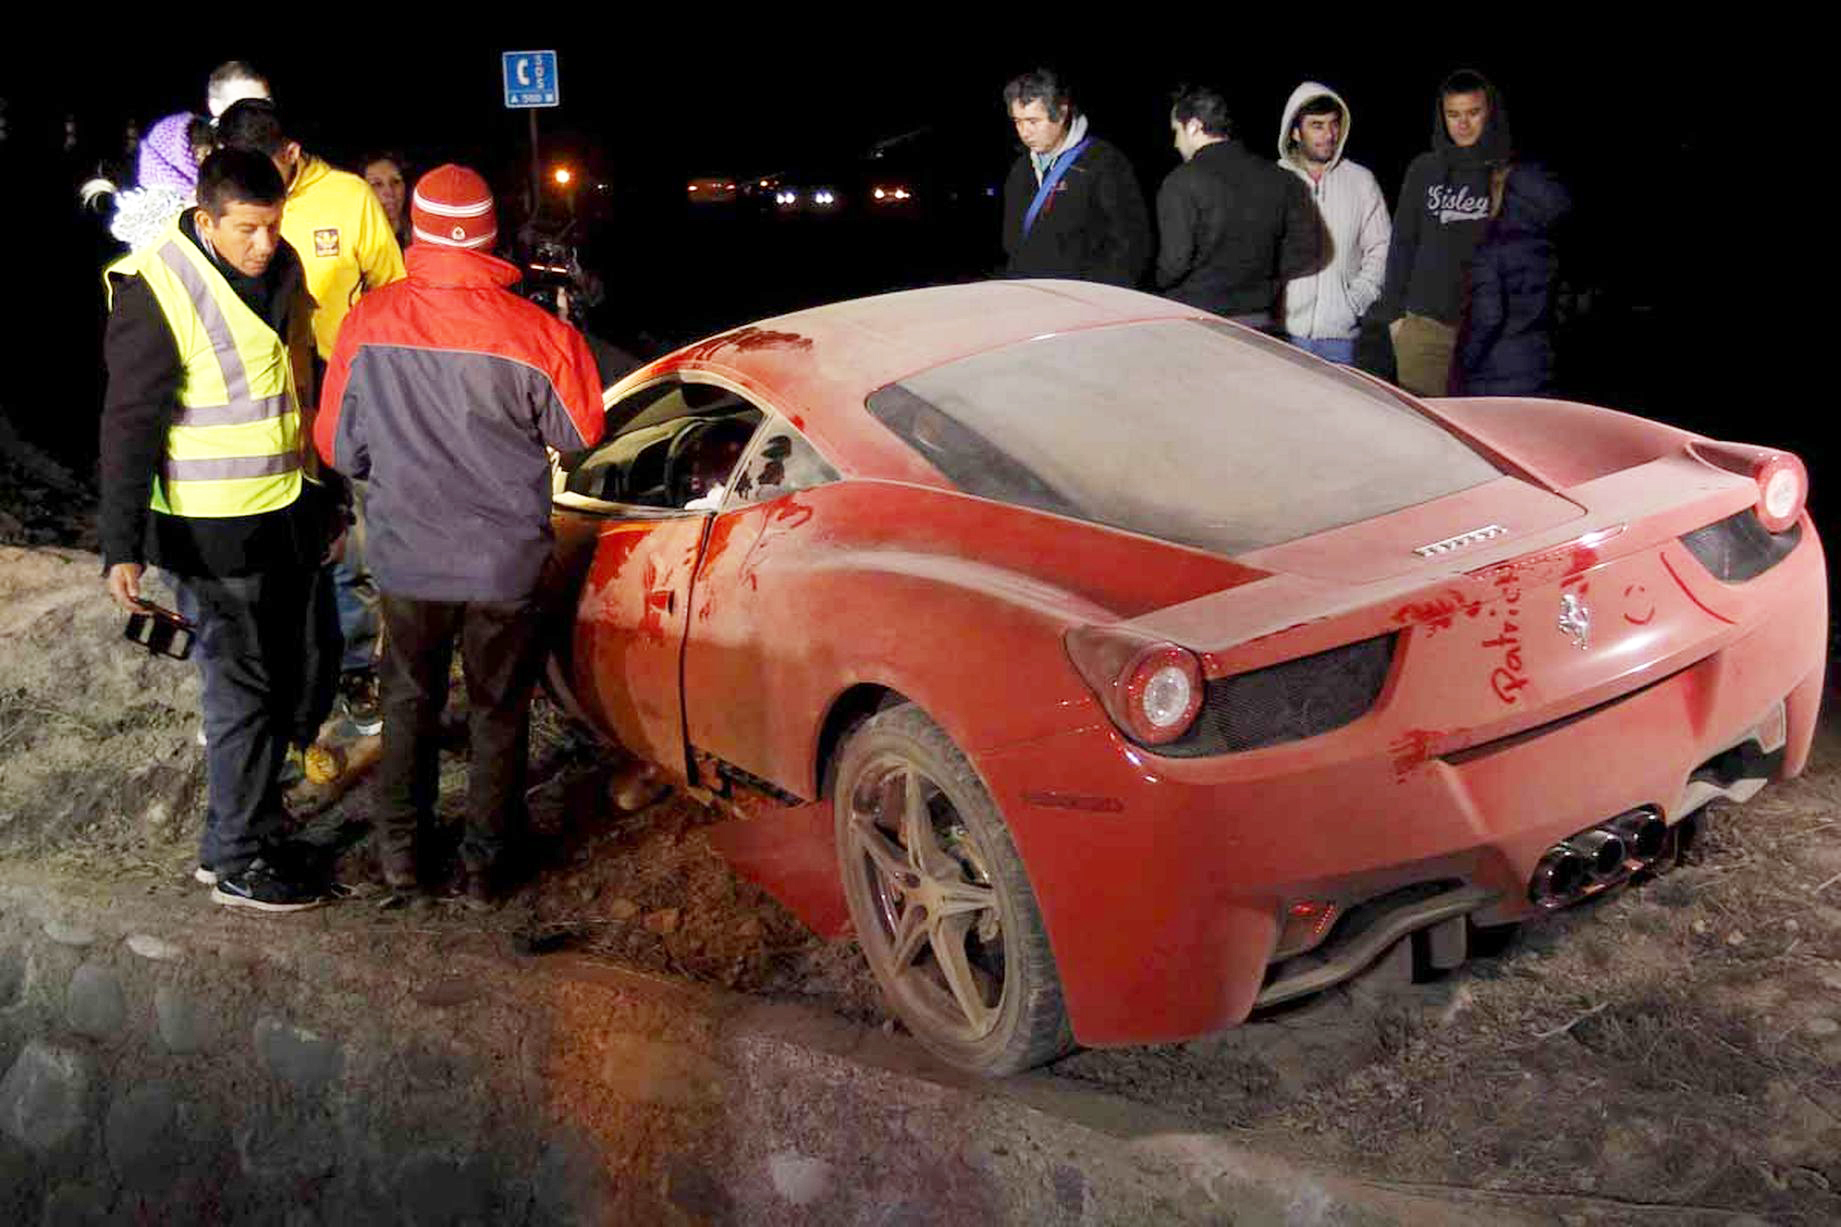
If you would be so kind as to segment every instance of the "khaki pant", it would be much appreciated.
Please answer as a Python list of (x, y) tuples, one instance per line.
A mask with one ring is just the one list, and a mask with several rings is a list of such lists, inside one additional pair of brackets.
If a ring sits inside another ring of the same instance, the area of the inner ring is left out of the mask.
[(1413, 314), (1401, 317), (1393, 337), (1399, 386), (1418, 396), (1440, 397), (1448, 394), (1455, 347), (1456, 328), (1431, 318)]

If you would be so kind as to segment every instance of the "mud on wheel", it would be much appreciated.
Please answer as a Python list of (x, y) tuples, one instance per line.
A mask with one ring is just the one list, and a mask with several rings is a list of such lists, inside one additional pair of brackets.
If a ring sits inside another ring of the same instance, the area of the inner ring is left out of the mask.
[(840, 754), (832, 788), (838, 854), (845, 894), (863, 953), (898, 1015), (923, 1044), (953, 1064), (982, 1074), (1003, 1075), (1038, 1065), (1068, 1050), (1072, 1041), (1059, 980), (1037, 904), (1002, 816), (964, 755), (920, 709), (910, 704), (886, 710), (858, 726)]

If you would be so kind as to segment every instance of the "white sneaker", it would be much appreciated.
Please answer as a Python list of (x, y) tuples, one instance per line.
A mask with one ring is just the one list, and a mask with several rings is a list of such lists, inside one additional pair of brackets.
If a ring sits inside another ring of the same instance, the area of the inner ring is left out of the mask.
[(208, 886), (215, 886), (219, 880), (218, 872), (203, 864), (199, 864), (194, 870), (192, 875), (198, 883)]

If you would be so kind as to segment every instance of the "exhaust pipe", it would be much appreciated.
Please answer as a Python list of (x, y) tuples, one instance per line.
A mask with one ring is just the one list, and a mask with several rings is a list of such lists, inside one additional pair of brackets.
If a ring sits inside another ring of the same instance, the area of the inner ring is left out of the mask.
[(1624, 840), (1602, 827), (1592, 827), (1591, 831), (1582, 831), (1568, 840), (1566, 846), (1585, 858), (1592, 876), (1600, 882), (1612, 879), (1624, 870)]
[(1530, 900), (1543, 908), (1557, 908), (1571, 902), (1585, 887), (1591, 874), (1590, 861), (1563, 842), (1551, 848), (1537, 864), (1530, 886)]
[(1626, 846), (1622, 837), (1603, 827), (1580, 833), (1564, 841), (1564, 845), (1586, 860), (1589, 874), (1596, 880), (1603, 881), (1616, 877), (1622, 870), (1626, 857)]
[(1607, 829), (1622, 839), (1628, 853), (1643, 862), (1653, 861), (1662, 854), (1667, 843), (1668, 825), (1655, 810), (1636, 810), (1621, 816), (1609, 823)]

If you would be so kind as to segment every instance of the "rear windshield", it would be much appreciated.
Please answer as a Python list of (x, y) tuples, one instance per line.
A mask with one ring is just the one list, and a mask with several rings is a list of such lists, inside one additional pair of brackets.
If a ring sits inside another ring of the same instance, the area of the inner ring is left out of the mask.
[(1476, 486), (1501, 476), (1500, 470), (1458, 438), (1391, 395), (1275, 340), (1205, 321), (1160, 321), (1044, 337), (944, 365), (880, 389), (868, 400), (869, 411), (967, 493), (1066, 515), (1227, 554), (1246, 552), (1388, 513)]

